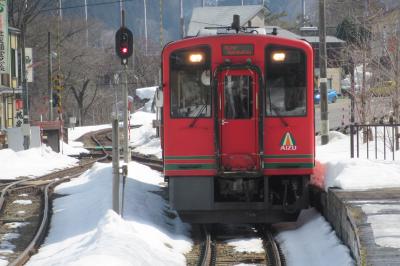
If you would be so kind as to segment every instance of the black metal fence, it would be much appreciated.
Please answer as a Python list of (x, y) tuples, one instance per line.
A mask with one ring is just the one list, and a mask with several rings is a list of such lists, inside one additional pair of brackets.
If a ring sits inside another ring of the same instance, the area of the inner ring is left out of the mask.
[[(363, 147), (361, 152), (366, 153), (366, 158), (369, 159), (371, 155), (370, 152), (374, 153), (372, 156), (376, 159), (382, 159), (382, 155), (384, 160), (391, 158), (393, 160), (395, 160), (395, 153), (399, 148), (399, 130), (400, 124), (351, 124), (350, 127), (350, 146), (351, 158), (355, 157), (360, 158), (360, 148)], [(372, 145), (372, 151), (369, 151)], [(365, 146), (361, 146), (361, 144), (365, 144)]]

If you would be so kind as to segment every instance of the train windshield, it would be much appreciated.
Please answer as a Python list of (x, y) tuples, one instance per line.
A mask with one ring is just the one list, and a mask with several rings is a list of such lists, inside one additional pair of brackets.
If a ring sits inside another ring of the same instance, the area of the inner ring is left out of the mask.
[(266, 116), (306, 116), (306, 57), (304, 51), (295, 48), (282, 46), (268, 46), (266, 49), (266, 73), (265, 77), (266, 89)]
[(208, 47), (203, 46), (190, 49), (179, 50), (172, 53), (170, 57), (170, 84), (171, 106), (171, 117), (176, 118), (184, 118), (211, 117), (211, 76), (210, 72), (211, 66), (211, 53)]

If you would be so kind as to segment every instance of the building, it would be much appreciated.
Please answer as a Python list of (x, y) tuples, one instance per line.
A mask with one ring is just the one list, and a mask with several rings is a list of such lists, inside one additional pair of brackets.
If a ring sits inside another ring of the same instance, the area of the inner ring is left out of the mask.
[(214, 6), (198, 7), (193, 9), (192, 16), (189, 23), (187, 33), (188, 37), (197, 35), (201, 29), (208, 27), (218, 27), (229, 26), (232, 24), (233, 16), (236, 14), (240, 16), (240, 22), (241, 26), (246, 26), (263, 27), (265, 24), (264, 20), (268, 9), (260, 5), (245, 5), (243, 6)]
[(19, 30), (15, 28), (9, 27), (8, 32), (8, 42), (4, 42), (5, 51), (0, 51), (6, 53), (5, 60), (8, 62), (0, 67), (5, 67), (0, 75), (0, 130), (3, 130), (7, 128), (18, 126), (22, 121), (23, 117), (22, 112), (23, 106), (21, 98), (22, 93), (20, 71), (21, 64), (20, 51), (18, 39), (20, 34)]
[[(342, 50), (344, 49), (346, 42), (333, 36), (326, 36), (327, 64), (327, 85), (328, 89), (332, 89), (336, 90), (340, 95), (341, 91), (341, 80), (343, 79), (342, 74), (342, 59), (341, 61)], [(305, 40), (311, 44), (313, 48), (314, 52), (314, 62), (316, 81), (318, 82), (317, 86), (319, 87), (319, 78), (320, 73), (319, 60), (319, 44), (318, 27), (312, 30), (307, 32), (307, 34), (302, 34), (300, 38)]]

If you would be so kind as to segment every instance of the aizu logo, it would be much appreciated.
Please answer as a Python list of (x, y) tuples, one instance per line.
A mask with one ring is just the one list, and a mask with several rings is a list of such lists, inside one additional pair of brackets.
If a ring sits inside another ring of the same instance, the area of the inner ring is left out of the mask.
[(290, 132), (286, 132), (282, 138), (281, 141), (280, 146), (281, 144), (280, 150), (289, 151), (295, 151), (297, 148), (295, 140), (291, 134)]

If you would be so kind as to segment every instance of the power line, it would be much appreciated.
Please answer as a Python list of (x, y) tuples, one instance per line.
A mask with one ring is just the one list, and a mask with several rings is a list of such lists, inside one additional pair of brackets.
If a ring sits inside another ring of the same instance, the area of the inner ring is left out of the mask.
[[(86, 6), (95, 6), (105, 5), (109, 5), (117, 3), (120, 3), (120, 0), (116, 0), (114, 1), (110, 1), (98, 3), (87, 4)], [(86, 5), (76, 5), (74, 6), (69, 6), (60, 8), (63, 10), (69, 9), (80, 8), (86, 7), (84, 6)], [(52, 8), (44, 9), (40, 10), (40, 12), (44, 12), (60, 10), (61, 9), (58, 7), (56, 8)], [(133, 0), (124, 0), (124, 2), (133, 2)]]

